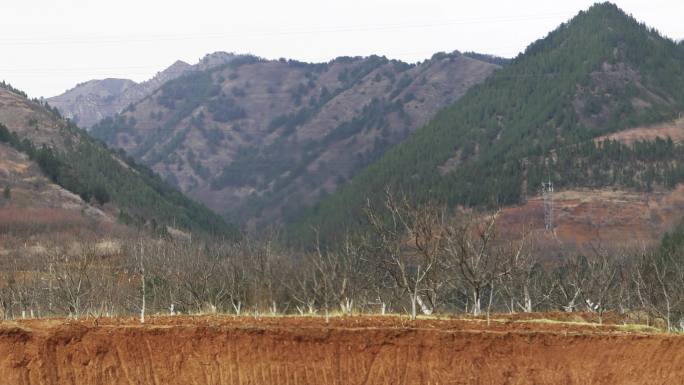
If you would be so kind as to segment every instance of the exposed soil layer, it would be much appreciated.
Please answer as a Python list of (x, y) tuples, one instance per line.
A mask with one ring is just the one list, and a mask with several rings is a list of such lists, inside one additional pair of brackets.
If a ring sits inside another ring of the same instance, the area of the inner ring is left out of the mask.
[(617, 326), (518, 321), (493, 321), (489, 326), (483, 320), (421, 320), (412, 323), (405, 318), (391, 317), (366, 317), (332, 318), (328, 324), (323, 318), (160, 317), (152, 319), (143, 326), (132, 320), (67, 321), (61, 320), (7, 322), (0, 325), (0, 379), (3, 384), (306, 384), (317, 385), (340, 384), (679, 384), (684, 376), (684, 338), (672, 335), (629, 333)]
[(670, 231), (684, 216), (684, 185), (679, 185), (673, 190), (645, 192), (636, 192), (614, 189), (581, 189), (557, 191), (553, 195), (554, 203), (553, 212), (554, 232), (544, 231), (544, 202), (541, 196), (531, 197), (526, 204), (504, 209), (500, 218), (499, 228), (505, 229), (509, 237), (516, 238), (526, 232), (531, 232), (530, 236), (545, 250), (558, 253), (582, 251), (590, 253), (597, 248), (622, 249), (640, 249), (658, 243), (666, 231)]
[[(501, 216), (499, 228), (505, 229), (509, 238), (518, 238), (524, 233), (528, 233), (548, 255), (582, 252), (591, 254), (594, 250), (603, 248), (628, 250), (632, 249), (641, 250), (645, 247), (656, 244), (660, 241), (664, 233), (671, 230), (684, 217), (684, 184), (670, 190), (656, 189), (650, 192), (632, 191), (621, 188), (578, 188), (567, 190), (557, 190), (553, 195), (554, 204), (553, 213), (553, 231), (545, 231), (545, 211), (543, 198), (539, 195), (532, 197), (524, 204), (504, 209)], [(684, 117), (676, 120), (655, 125), (632, 128), (596, 138), (596, 142), (607, 140), (615, 140), (627, 145), (632, 145), (638, 141), (650, 141), (671, 139), (675, 144), (684, 142)]]

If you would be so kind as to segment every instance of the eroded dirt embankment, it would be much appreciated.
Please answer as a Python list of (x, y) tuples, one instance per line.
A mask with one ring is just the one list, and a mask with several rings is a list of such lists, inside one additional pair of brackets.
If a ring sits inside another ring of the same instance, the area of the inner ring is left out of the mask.
[(629, 334), (607, 328), (600, 329), (553, 324), (494, 324), (488, 328), (479, 321), (422, 321), (412, 324), (396, 319), (337, 319), (328, 324), (318, 319), (286, 319), (255, 320), (167, 318), (156, 320), (142, 327), (117, 321), (84, 322), (40, 321), (2, 324), (0, 328), (0, 383), (5, 384), (256, 384), (308, 384), (312, 385), (385, 384), (681, 384), (684, 377), (684, 337), (661, 335)]

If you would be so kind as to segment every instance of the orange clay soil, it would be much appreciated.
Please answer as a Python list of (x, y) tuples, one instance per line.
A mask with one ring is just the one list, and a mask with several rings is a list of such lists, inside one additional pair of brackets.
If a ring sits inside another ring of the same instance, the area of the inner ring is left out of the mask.
[[(684, 382), (684, 337), (661, 334), (630, 333), (618, 326), (534, 322), (521, 319), (502, 321), (500, 315), (487, 326), (487, 321), (450, 319), (409, 321), (398, 317), (351, 317), (326, 319), (291, 317), (269, 318), (183, 317), (152, 317), (143, 327), (132, 319), (109, 319), (73, 321), (53, 320), (6, 322), (0, 324), (0, 384), (149, 384), (156, 385), (179, 384), (308, 384), (312, 385), (399, 384), (680, 384)], [(552, 314), (539, 314), (537, 318), (559, 318)]]

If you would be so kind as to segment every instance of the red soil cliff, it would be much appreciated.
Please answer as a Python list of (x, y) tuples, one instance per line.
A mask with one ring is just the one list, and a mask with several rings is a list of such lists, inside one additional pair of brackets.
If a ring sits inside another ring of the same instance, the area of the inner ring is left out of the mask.
[(295, 385), (364, 384), (680, 384), (684, 376), (684, 338), (666, 335), (629, 334), (612, 327), (584, 327), (565, 324), (511, 323), (493, 322), (490, 328), (482, 321), (426, 320), (413, 323), (397, 318), (346, 318), (333, 320), (290, 318), (265, 319), (201, 318), (155, 318), (144, 326), (112, 320), (74, 322), (54, 321), (31, 321), (3, 324), (0, 328), (0, 384), (32, 384), (155, 384), (291, 384)]

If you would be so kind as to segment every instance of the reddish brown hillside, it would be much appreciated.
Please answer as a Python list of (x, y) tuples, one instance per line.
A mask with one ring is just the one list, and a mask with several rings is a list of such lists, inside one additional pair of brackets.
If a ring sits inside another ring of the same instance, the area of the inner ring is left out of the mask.
[(43, 175), (38, 165), (28, 159), (28, 156), (4, 144), (0, 144), (0, 190), (4, 191), (0, 198), (0, 254), (12, 239), (18, 239), (20, 244), (32, 243), (38, 239), (70, 239), (98, 234), (103, 235), (108, 233), (112, 235), (112, 230), (121, 231), (123, 226), (118, 225), (110, 207), (105, 208), (87, 204), (77, 195), (53, 183)]
[[(545, 231), (544, 204), (542, 197), (536, 196), (523, 205), (504, 209), (501, 218), (501, 226), (513, 238), (527, 231), (548, 250), (567, 251), (593, 251), (596, 247), (619, 248), (641, 248), (657, 243), (665, 232), (671, 230), (684, 216), (684, 186), (680, 185), (673, 190), (660, 190), (649, 192), (639, 192), (616, 188), (592, 189), (587, 188), (559, 191), (554, 194), (554, 232)], [(629, 145), (639, 141), (650, 141), (671, 139), (675, 143), (681, 143), (684, 139), (684, 119), (681, 118), (671, 122), (628, 129), (594, 139), (597, 143), (606, 140), (613, 140)]]
[(553, 197), (554, 205), (554, 232), (545, 231), (543, 199), (538, 196), (531, 199), (524, 205), (504, 209), (501, 216), (500, 228), (505, 229), (512, 236), (519, 236), (524, 231), (531, 232), (534, 238), (539, 240), (547, 249), (560, 251), (579, 250), (589, 251), (599, 247), (615, 249), (632, 248), (641, 248), (657, 243), (665, 232), (671, 230), (684, 216), (684, 186), (680, 185), (672, 191), (636, 192), (613, 189), (579, 189), (556, 192)]
[(3, 324), (0, 330), (0, 375), (7, 384), (25, 385), (114, 384), (197, 384), (290, 384), (294, 385), (363, 384), (557, 384), (602, 384), (677, 384), (684, 375), (684, 338), (675, 336), (626, 333), (615, 327), (594, 327), (539, 323), (492, 323), (491, 327), (480, 321), (420, 321), (413, 323), (397, 318), (356, 318), (334, 319), (327, 325), (323, 319), (280, 318), (276, 319), (190, 318), (158, 318), (148, 325), (103, 320), (99, 324), (92, 322), (35, 321)]

